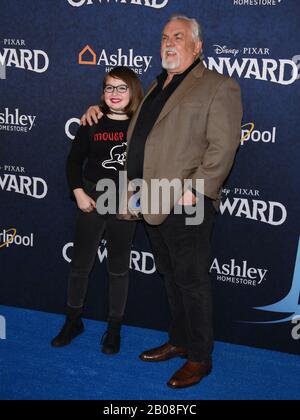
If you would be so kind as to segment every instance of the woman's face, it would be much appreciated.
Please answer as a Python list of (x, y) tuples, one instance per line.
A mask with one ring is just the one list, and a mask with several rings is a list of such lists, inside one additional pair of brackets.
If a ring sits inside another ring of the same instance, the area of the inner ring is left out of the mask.
[(130, 93), (129, 88), (123, 80), (109, 76), (106, 81), (106, 85), (104, 91), (104, 100), (108, 107), (113, 111), (118, 112), (122, 112), (126, 108), (129, 103), (130, 99)]

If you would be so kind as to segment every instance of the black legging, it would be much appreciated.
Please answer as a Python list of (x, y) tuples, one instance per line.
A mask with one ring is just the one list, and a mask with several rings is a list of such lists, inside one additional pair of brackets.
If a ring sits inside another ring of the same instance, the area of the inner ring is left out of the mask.
[(105, 232), (105, 238), (107, 241), (107, 247), (108, 255), (107, 264), (109, 279), (109, 318), (122, 318), (124, 314), (127, 299), (129, 278), (128, 274), (130, 261), (131, 247), (136, 227), (136, 222), (120, 221), (114, 216), (103, 217), (95, 210), (91, 213), (85, 213), (80, 211), (78, 218), (75, 232), (74, 249), (68, 288), (68, 306), (74, 308), (80, 308), (84, 305), (90, 273), (93, 267), (99, 244)]

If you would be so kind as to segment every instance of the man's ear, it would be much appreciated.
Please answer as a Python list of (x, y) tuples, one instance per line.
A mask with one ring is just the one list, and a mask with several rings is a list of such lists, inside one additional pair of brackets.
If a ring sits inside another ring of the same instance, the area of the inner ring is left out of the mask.
[(203, 44), (203, 42), (199, 40), (195, 42), (194, 53), (195, 56), (201, 55), (200, 54), (202, 50)]

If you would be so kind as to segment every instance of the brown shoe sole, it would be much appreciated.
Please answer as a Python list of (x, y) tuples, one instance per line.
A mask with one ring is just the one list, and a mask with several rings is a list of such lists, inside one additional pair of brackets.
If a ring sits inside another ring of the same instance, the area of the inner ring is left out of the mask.
[(178, 385), (174, 386), (168, 382), (167, 385), (169, 388), (174, 389), (182, 389), (194, 386), (198, 384), (204, 379), (212, 373), (212, 367), (208, 372), (195, 382), (190, 383), (192, 384)]
[(167, 358), (155, 359), (145, 359), (141, 356), (139, 356), (140, 360), (144, 362), (155, 363), (167, 361), (177, 357), (183, 359), (187, 359), (188, 355), (187, 353), (183, 353), (181, 354), (177, 354), (173, 356), (165, 357)]

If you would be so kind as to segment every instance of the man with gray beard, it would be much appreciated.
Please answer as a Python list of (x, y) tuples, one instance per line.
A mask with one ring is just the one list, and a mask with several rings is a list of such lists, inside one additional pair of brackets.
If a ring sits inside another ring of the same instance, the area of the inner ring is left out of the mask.
[[(141, 210), (152, 246), (158, 271), (164, 276), (172, 319), (167, 343), (158, 348), (146, 351), (139, 356), (143, 362), (161, 362), (177, 357), (187, 358), (187, 362), (171, 377), (167, 384), (172, 388), (184, 388), (198, 383), (212, 371), (213, 338), (211, 285), (209, 279), (210, 241), (215, 214), (223, 184), (231, 169), (240, 140), (242, 109), (240, 89), (237, 83), (232, 79), (206, 69), (201, 59), (203, 43), (202, 29), (197, 21), (184, 16), (173, 16), (163, 30), (161, 47), (162, 65), (164, 70), (151, 87), (130, 124), (128, 133), (127, 164), (128, 180), (143, 179), (149, 187), (153, 179), (163, 180), (188, 179), (192, 181), (192, 188), (186, 191), (176, 204), (190, 209), (200, 199), (204, 201), (204, 219), (201, 225), (186, 225), (186, 213), (178, 214), (171, 208), (169, 214), (152, 214), (143, 211), (143, 202)], [(84, 119), (91, 123), (100, 117), (98, 107), (91, 107)], [(204, 189), (198, 190), (196, 180), (204, 179)]]

